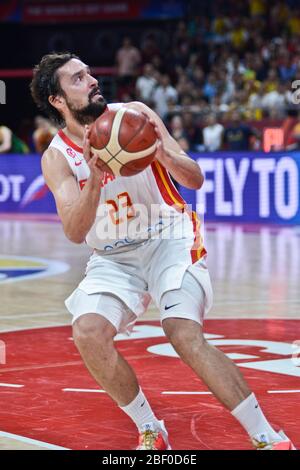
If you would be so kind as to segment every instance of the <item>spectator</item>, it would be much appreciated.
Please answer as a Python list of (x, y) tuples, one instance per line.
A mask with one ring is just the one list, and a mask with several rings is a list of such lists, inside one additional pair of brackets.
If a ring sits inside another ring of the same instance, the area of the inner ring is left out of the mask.
[(3, 154), (9, 153), (20, 154), (25, 154), (29, 153), (29, 149), (27, 145), (20, 139), (16, 136), (14, 134), (8, 127), (4, 126), (0, 126), (0, 153)]
[(193, 83), (189, 80), (186, 74), (182, 74), (179, 79), (176, 86), (176, 89), (180, 98), (181, 98), (186, 95), (190, 95), (191, 93), (195, 88), (193, 87)]
[(265, 94), (261, 101), (261, 108), (266, 109), (270, 112), (271, 110), (275, 110), (282, 115), (284, 111), (286, 103), (285, 90), (285, 85), (281, 83), (280, 83), (277, 89), (271, 91)]
[(163, 120), (166, 118), (169, 111), (169, 107), (170, 103), (176, 104), (178, 99), (178, 94), (175, 88), (171, 85), (170, 81), (170, 77), (165, 74), (160, 77), (160, 85), (156, 89), (153, 94), (153, 101), (155, 110), (158, 114)]
[(250, 12), (251, 16), (254, 17), (261, 17), (265, 15), (266, 11), (266, 7), (265, 0), (249, 0)]
[(300, 13), (299, 9), (295, 10), (297, 11), (291, 12), (290, 17), (288, 23), (290, 34), (299, 36), (300, 34)]
[(290, 11), (288, 5), (287, 5), (285, 0), (278, 0), (272, 8), (271, 7), (270, 14), (270, 26), (274, 26), (273, 27), (272, 29), (276, 29), (276, 25), (278, 25), (281, 29), (285, 24), (285, 28), (290, 14)]
[(50, 143), (53, 138), (57, 132), (57, 128), (47, 119), (42, 116), (36, 116), (34, 123), (36, 128), (33, 134), (33, 140), (35, 149), (37, 153), (42, 153), (46, 150)]
[(170, 132), (172, 136), (176, 141), (183, 136), (184, 136), (184, 131), (182, 119), (180, 115), (178, 114), (179, 115), (175, 115), (171, 118), (170, 127)]
[(228, 112), (230, 109), (229, 105), (224, 102), (223, 101), (223, 95), (221, 94), (217, 94), (212, 100), (210, 104), (210, 111), (214, 114), (222, 114)]
[(183, 126), (188, 143), (191, 151), (197, 151), (201, 149), (202, 149), (202, 134), (198, 125), (195, 117), (193, 113), (188, 111), (184, 111), (182, 115)]
[(234, 48), (238, 50), (242, 49), (248, 38), (249, 34), (247, 30), (244, 26), (242, 21), (238, 18), (236, 18), (234, 22), (234, 27), (231, 32), (230, 35), (230, 39)]
[(189, 145), (183, 125), (182, 117), (179, 115), (174, 115), (171, 120), (170, 125), (170, 132), (172, 136), (179, 144), (184, 151), (187, 152), (190, 150)]
[(213, 152), (221, 149), (224, 130), (223, 126), (217, 122), (216, 115), (211, 113), (207, 118), (207, 126), (203, 128), (203, 141), (204, 147), (206, 151)]
[(145, 64), (143, 71), (143, 75), (138, 78), (136, 84), (136, 97), (145, 103), (150, 106), (152, 105), (152, 99), (154, 91), (158, 82), (157, 78), (157, 74), (152, 64)]
[(117, 69), (117, 74), (119, 78), (119, 83), (123, 86), (130, 86), (136, 77), (139, 71), (139, 66), (141, 62), (141, 55), (139, 51), (133, 44), (129, 37), (125, 37), (123, 41), (122, 47), (117, 51), (116, 59)]
[(187, 26), (185, 22), (183, 21), (179, 21), (177, 25), (177, 27), (173, 37), (174, 45), (177, 46), (187, 41), (188, 39), (188, 35)]
[(296, 73), (297, 69), (297, 63), (293, 63), (290, 56), (289, 55), (288, 51), (286, 49), (285, 54), (282, 58), (281, 57), (279, 68), (279, 74), (280, 78), (283, 82), (285, 81), (292, 80), (294, 77)]
[(230, 151), (247, 151), (251, 149), (251, 137), (257, 137), (257, 132), (249, 127), (248, 125), (241, 123), (241, 116), (239, 111), (234, 111), (232, 115), (232, 122), (230, 126), (225, 129), (224, 136), (224, 140), (225, 148)]
[(248, 108), (250, 115), (250, 117), (257, 120), (261, 120), (263, 116), (262, 111), (262, 101), (265, 95), (264, 90), (264, 85), (260, 84), (257, 90), (253, 88), (250, 93), (249, 96), (250, 94), (248, 101)]
[(273, 68), (269, 70), (267, 79), (265, 82), (265, 89), (267, 93), (276, 90), (278, 87), (279, 83), (277, 70), (274, 68)]
[(156, 54), (152, 59), (151, 64), (153, 65), (154, 69), (158, 71), (161, 74), (166, 73), (166, 68), (160, 55), (158, 54)]
[(177, 66), (179, 66), (185, 69), (187, 68), (190, 58), (190, 52), (189, 43), (187, 42), (183, 42), (178, 45), (174, 47), (172, 54), (172, 65)]
[(148, 33), (144, 39), (141, 44), (141, 49), (142, 59), (143, 63), (150, 63), (152, 60), (154, 56), (159, 55), (160, 50), (155, 37), (153, 33)]
[(212, 99), (217, 93), (217, 88), (216, 77), (214, 74), (210, 73), (207, 78), (207, 80), (203, 88), (203, 93), (205, 98), (210, 102)]
[(201, 66), (196, 65), (191, 71), (190, 77), (192, 82), (193, 86), (197, 88), (203, 88), (205, 81), (204, 72)]

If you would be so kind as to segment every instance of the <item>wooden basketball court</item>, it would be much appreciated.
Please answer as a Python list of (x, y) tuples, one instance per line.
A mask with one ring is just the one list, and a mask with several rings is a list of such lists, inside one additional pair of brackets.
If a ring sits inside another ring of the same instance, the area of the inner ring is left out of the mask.
[[(65, 238), (60, 223), (52, 217), (1, 216), (0, 230), (2, 246), (0, 256), (0, 284), (1, 292), (0, 315), (0, 449), (107, 449), (134, 448), (136, 437), (134, 426), (119, 411), (88, 374), (71, 339), (71, 319), (64, 306), (64, 300), (81, 280), (90, 251), (85, 245), (74, 245)], [(205, 240), (215, 297), (214, 306), (207, 320), (207, 338), (219, 347), (240, 366), (252, 388), (261, 401), (267, 415), (284, 428), (296, 445), (300, 446), (299, 418), (300, 376), (299, 348), (300, 342), (300, 227), (288, 228), (206, 224)], [(151, 306), (148, 312), (137, 325), (131, 339), (120, 336), (118, 346), (134, 367), (155, 409), (166, 420), (174, 449), (250, 448), (247, 438), (232, 418), (209, 393), (205, 387), (179, 360), (162, 333), (155, 307)], [(121, 446), (116, 436), (121, 426), (125, 431)]]

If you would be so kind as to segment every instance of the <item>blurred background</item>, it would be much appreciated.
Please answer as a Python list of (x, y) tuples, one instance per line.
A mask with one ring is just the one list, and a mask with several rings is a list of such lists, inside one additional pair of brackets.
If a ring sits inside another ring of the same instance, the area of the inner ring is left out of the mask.
[[(29, 87), (33, 67), (45, 53), (68, 50), (78, 54), (92, 69), (108, 102), (140, 100), (152, 107), (161, 117), (176, 140), (195, 158), (202, 158), (201, 162), (207, 177), (223, 179), (224, 198), (233, 196), (231, 184), (239, 174), (241, 152), (249, 152), (249, 170), (245, 176), (243, 190), (251, 183), (250, 193), (258, 201), (256, 214), (222, 213), (222, 208), (217, 209), (212, 187), (208, 182), (203, 191), (208, 193), (203, 203), (208, 220), (244, 217), (245, 221), (283, 221), (275, 206), (277, 191), (283, 206), (290, 207), (290, 216), (283, 217), (284, 222), (299, 222), (299, 200), (297, 203), (299, 157), (291, 157), (293, 161), (279, 162), (279, 152), (298, 151), (300, 144), (300, 124), (299, 107), (300, 91), (300, 3), (296, 0), (169, 0), (117, 1), (2, 0), (0, 4), (0, 37), (1, 47), (0, 66), (1, 94), (0, 119), (0, 154), (42, 154), (57, 130), (45, 117), (40, 115), (30, 96)], [(6, 180), (6, 190), (0, 194), (1, 211), (54, 212), (54, 205), (45, 188), (38, 194), (50, 200), (41, 207), (36, 203), (29, 205), (24, 195), (33, 179), (21, 186)], [(258, 152), (276, 152), (271, 169), (261, 163), (252, 163)], [(263, 215), (269, 212), (260, 206), (262, 186), (267, 180), (270, 193), (270, 217)], [(218, 156), (224, 164), (216, 164), (217, 152), (233, 152), (235, 173), (228, 173), (226, 155)], [(192, 205), (197, 204), (197, 196), (183, 190), (183, 194)]]
[[(93, 67), (108, 101), (122, 101), (141, 100), (153, 107), (163, 119), (175, 137), (185, 149), (194, 151), (245, 150), (270, 150), (270, 135), (264, 143), (265, 127), (281, 129), (271, 139), (271, 147), (288, 150), (299, 148), (300, 128), (297, 105), (293, 102), (292, 82), (300, 78), (300, 6), (298, 0), (209, 0), (138, 1), (126, 0), (116, 2), (67, 0), (63, 1), (40, 0), (8, 1), (2, 0), (0, 4), (0, 40), (1, 44), (0, 77), (6, 84), (6, 106), (1, 106), (0, 124), (7, 127), (24, 142), (30, 151), (39, 151), (33, 138), (34, 129), (47, 124), (36, 119), (37, 111), (31, 99), (28, 89), (32, 68), (44, 54), (53, 51), (72, 51)], [(238, 121), (239, 125), (234, 133), (230, 132)]]

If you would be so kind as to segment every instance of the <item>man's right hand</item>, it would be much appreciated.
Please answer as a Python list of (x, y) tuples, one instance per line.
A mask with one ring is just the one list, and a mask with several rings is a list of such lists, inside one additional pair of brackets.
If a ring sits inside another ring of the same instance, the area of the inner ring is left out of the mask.
[(98, 163), (99, 157), (95, 154), (92, 153), (91, 148), (90, 139), (89, 141), (90, 135), (90, 128), (86, 124), (85, 128), (83, 142), (83, 155), (88, 164), (91, 173), (90, 174), (90, 179), (94, 179), (98, 182), (102, 181), (104, 176), (104, 172), (98, 167)]

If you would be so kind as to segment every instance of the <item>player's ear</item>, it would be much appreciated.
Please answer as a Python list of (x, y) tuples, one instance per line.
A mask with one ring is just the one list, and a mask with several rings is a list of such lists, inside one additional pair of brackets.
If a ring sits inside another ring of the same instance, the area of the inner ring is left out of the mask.
[(48, 100), (52, 106), (60, 110), (64, 103), (63, 97), (59, 95), (50, 95), (48, 98)]

